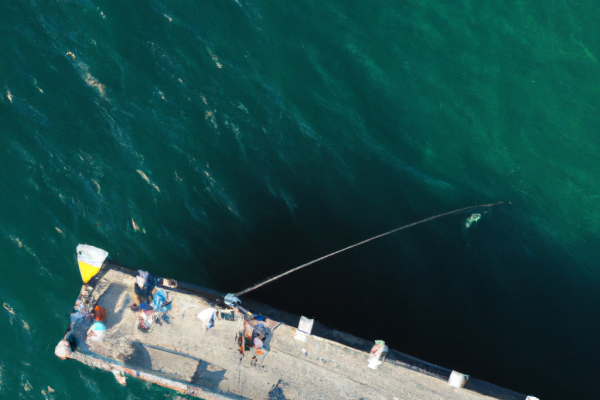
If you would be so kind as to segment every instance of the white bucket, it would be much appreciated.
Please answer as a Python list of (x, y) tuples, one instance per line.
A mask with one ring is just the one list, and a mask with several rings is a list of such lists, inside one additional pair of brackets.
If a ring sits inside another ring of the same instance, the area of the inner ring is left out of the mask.
[(467, 382), (469, 378), (469, 375), (467, 375), (460, 373), (456, 371), (452, 371), (452, 372), (448, 380), (448, 384), (451, 386), (458, 388), (462, 388)]

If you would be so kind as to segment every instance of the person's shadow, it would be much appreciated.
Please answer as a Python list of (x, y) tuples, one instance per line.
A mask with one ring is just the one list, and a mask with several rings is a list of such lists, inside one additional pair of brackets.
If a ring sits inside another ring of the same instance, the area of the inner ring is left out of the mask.
[(98, 304), (106, 309), (107, 313), (107, 317), (103, 322), (107, 329), (110, 329), (122, 320), (124, 311), (127, 309), (129, 303), (131, 303), (131, 297), (127, 286), (120, 283), (111, 283), (109, 287), (99, 299)]

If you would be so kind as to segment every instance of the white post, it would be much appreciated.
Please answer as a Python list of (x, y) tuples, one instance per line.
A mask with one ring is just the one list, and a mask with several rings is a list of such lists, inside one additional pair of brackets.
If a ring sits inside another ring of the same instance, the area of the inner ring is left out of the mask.
[(452, 372), (448, 380), (448, 384), (453, 387), (460, 388), (464, 387), (467, 382), (469, 378), (469, 375), (467, 375), (460, 373), (456, 371), (452, 371)]

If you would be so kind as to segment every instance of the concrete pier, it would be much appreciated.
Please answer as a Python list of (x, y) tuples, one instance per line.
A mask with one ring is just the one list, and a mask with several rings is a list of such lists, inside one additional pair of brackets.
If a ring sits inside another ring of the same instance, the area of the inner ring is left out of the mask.
[[(391, 350), (383, 363), (375, 370), (368, 368), (369, 350), (374, 343), (316, 324), (304, 343), (294, 338), (299, 317), (259, 304), (244, 303), (253, 313), (264, 315), (265, 320), (260, 322), (237, 309), (228, 307), (219, 302), (217, 294), (180, 283), (177, 289), (165, 289), (172, 298), (172, 309), (167, 313), (170, 323), (160, 320), (147, 331), (138, 328), (138, 315), (129, 306), (134, 300), (134, 272), (122, 268), (104, 267), (100, 275), (83, 287), (79, 299), (89, 310), (97, 304), (107, 309), (106, 338), (101, 342), (86, 344), (87, 323), (83, 318), (74, 322), (65, 336), (72, 351), (61, 350), (69, 358), (112, 372), (124, 383), (124, 377), (143, 379), (189, 395), (209, 399), (383, 399), (391, 400), (474, 399), (524, 400), (526, 396), (471, 378), (464, 388), (451, 387), (446, 381), (451, 371)], [(258, 323), (266, 325), (268, 333), (262, 349), (246, 346), (240, 337)], [(234, 321), (215, 317), (215, 325), (209, 329), (197, 317), (198, 312), (209, 308), (234, 314)]]

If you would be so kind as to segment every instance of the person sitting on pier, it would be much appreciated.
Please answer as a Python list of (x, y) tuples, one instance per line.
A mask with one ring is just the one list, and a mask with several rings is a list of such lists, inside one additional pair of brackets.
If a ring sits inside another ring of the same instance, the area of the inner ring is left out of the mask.
[(160, 290), (164, 295), (164, 290), (155, 288), (158, 285), (173, 288), (177, 287), (177, 282), (173, 280), (167, 279), (152, 275), (146, 271), (138, 270), (138, 274), (134, 286), (134, 290), (139, 304), (132, 304), (131, 307), (134, 311), (156, 308), (160, 308), (169, 304), (170, 301), (165, 294), (163, 297), (163, 303), (156, 307), (153, 305), (154, 297)]
[(105, 325), (101, 321), (97, 321), (88, 329), (86, 340), (86, 344), (90, 345), (92, 341), (93, 342), (98, 342), (103, 341), (106, 335), (107, 330)]
[(107, 316), (107, 312), (105, 308), (101, 306), (96, 305), (93, 312), (96, 321), (92, 325), (88, 330), (86, 339), (86, 343), (89, 345), (93, 342), (98, 342), (104, 340), (106, 333), (107, 329), (103, 322)]
[(156, 286), (161, 278), (150, 274), (146, 271), (138, 270), (138, 274), (135, 279), (134, 290), (139, 304), (133, 304), (132, 307), (136, 312), (139, 308), (143, 309), (147, 309), (148, 305), (152, 303), (153, 297), (153, 293)]
[(131, 309), (138, 312), (139, 329), (145, 330), (149, 330), (153, 323), (162, 318), (165, 322), (170, 323), (169, 318), (166, 314), (171, 308), (171, 304), (172, 298), (161, 288), (156, 287), (158, 285), (175, 288), (177, 285), (176, 281), (162, 278), (149, 274), (147, 271), (139, 270), (134, 286), (134, 290), (139, 304), (132, 304)]
[(258, 322), (254, 327), (252, 334), (252, 342), (255, 348), (259, 349), (262, 348), (267, 338), (268, 332), (270, 329), (262, 322)]
[(150, 329), (153, 323), (162, 318), (165, 322), (170, 323), (169, 318), (166, 314), (171, 308), (171, 297), (165, 293), (163, 289), (156, 290), (152, 301), (149, 306), (143, 308), (139, 307), (138, 316), (139, 328), (145, 331)]
[(243, 354), (246, 346), (249, 348), (254, 347), (259, 350), (264, 347), (271, 330), (262, 320), (256, 320), (254, 317), (250, 320), (244, 320), (244, 332), (240, 332), (238, 340), (240, 348), (240, 353)]

